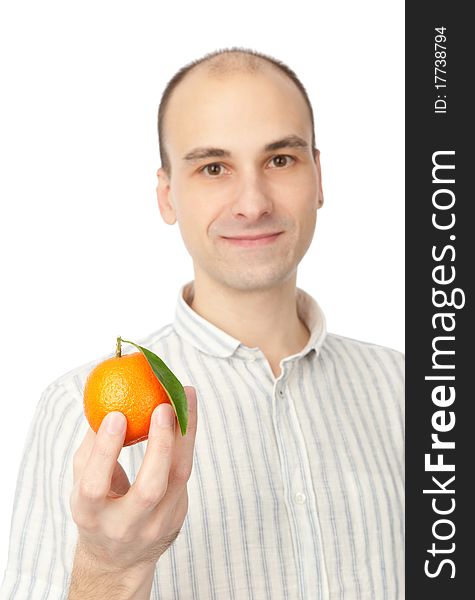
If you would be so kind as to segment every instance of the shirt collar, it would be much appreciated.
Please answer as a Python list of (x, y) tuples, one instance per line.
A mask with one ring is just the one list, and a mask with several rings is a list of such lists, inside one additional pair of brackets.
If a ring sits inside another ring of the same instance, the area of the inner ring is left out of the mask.
[[(248, 353), (254, 354), (255, 350), (247, 347), (238, 340), (225, 332), (202, 317), (192, 309), (190, 305), (192, 301), (194, 292), (193, 281), (182, 286), (178, 295), (173, 326), (175, 330), (179, 335), (201, 351), (207, 354), (218, 357), (229, 357), (237, 352), (240, 356), (244, 356)], [(296, 356), (303, 356), (312, 350), (319, 352), (326, 336), (326, 322), (323, 312), (313, 297), (298, 287), (296, 293), (298, 315), (305, 324), (311, 335), (306, 345)]]

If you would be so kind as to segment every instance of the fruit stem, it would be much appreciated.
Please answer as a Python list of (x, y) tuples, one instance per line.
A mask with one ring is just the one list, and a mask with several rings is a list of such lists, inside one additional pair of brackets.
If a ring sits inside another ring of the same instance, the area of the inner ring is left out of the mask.
[(120, 358), (121, 356), (121, 341), (122, 341), (120, 336), (117, 337), (116, 352), (116, 358)]

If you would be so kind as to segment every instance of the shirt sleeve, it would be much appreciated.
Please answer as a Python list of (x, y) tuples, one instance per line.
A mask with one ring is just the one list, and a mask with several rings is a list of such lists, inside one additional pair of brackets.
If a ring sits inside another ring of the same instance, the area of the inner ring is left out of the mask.
[(69, 583), (77, 537), (77, 529), (71, 515), (69, 502), (72, 486), (72, 461), (74, 453), (85, 433), (87, 426), (83, 413), (81, 396), (73, 383), (59, 380), (47, 387), (41, 396), (28, 432), (18, 475), (11, 523), (8, 561), (0, 593), (1, 600), (57, 600), (67, 598)]

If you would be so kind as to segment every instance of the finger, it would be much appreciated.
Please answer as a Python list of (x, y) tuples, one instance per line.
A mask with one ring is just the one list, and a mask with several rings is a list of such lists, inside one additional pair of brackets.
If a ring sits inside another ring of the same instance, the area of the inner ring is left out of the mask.
[(112, 476), (111, 481), (111, 485), (109, 493), (110, 497), (121, 497), (126, 494), (130, 487), (130, 483), (128, 477), (120, 463), (116, 462), (114, 470)]
[(125, 416), (121, 412), (114, 411), (105, 416), (95, 438), (93, 447), (79, 482), (79, 493), (83, 502), (94, 504), (105, 499), (111, 487), (111, 482), (119, 454), (122, 448), (127, 424)]
[(176, 433), (175, 448), (170, 469), (169, 486), (170, 493), (176, 488), (180, 494), (182, 489), (186, 484), (192, 472), (194, 447), (195, 443), (197, 427), (197, 397), (195, 388), (191, 386), (185, 386), (185, 391), (188, 403), (188, 422), (186, 435), (182, 436), (179, 430)]
[(81, 443), (77, 449), (74, 455), (73, 460), (73, 480), (76, 482), (81, 476), (83, 470), (89, 458), (95, 441), (96, 433), (89, 427), (88, 430)]
[(151, 423), (144, 458), (135, 481), (127, 495), (134, 511), (138, 512), (151, 510), (159, 504), (166, 492), (167, 488), (170, 466), (175, 443), (175, 413), (173, 407), (167, 403), (162, 403), (152, 412)]

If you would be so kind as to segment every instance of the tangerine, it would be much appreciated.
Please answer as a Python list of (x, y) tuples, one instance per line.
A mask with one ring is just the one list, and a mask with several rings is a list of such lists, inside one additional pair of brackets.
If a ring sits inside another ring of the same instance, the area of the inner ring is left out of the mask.
[(84, 409), (85, 415), (92, 429), (97, 432), (103, 419), (111, 411), (121, 411), (127, 417), (127, 428), (123, 446), (128, 446), (147, 439), (150, 426), (152, 412), (158, 404), (165, 402), (170, 403), (169, 397), (163, 386), (155, 375), (145, 356), (140, 351), (134, 353), (112, 357), (98, 364), (90, 373), (87, 379), (84, 390)]

